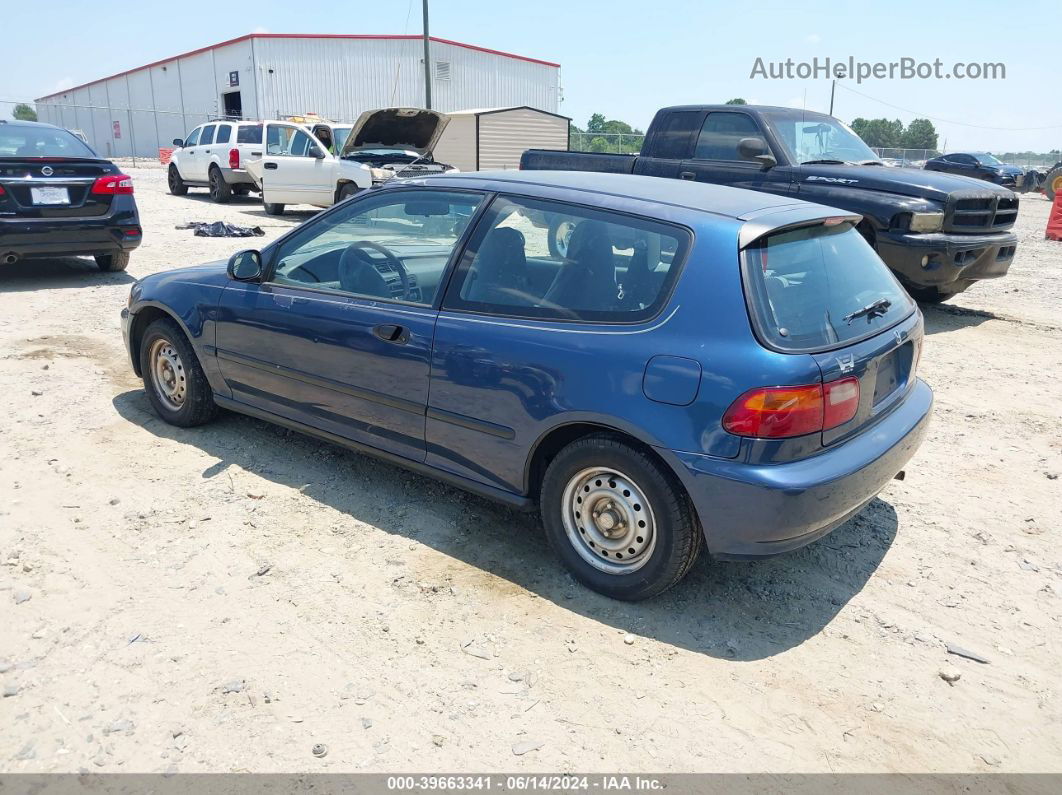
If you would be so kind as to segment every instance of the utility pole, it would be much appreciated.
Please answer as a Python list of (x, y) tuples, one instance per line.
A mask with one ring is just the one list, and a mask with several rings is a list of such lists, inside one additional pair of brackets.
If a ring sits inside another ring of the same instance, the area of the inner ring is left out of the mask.
[(836, 83), (836, 79), (833, 79), (831, 85), (831, 91), (830, 102), (829, 115), (833, 116), (834, 103), (834, 99)]
[(432, 80), (430, 53), (429, 19), (428, 10), (428, 0), (423, 0), (423, 47), (424, 53), (423, 57), (424, 65), (425, 87), (425, 107), (430, 110), (432, 106), (431, 90)]

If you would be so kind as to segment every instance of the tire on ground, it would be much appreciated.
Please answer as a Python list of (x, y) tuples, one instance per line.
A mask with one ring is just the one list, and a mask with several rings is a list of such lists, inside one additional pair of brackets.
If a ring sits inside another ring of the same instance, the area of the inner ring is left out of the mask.
[[(139, 345), (140, 367), (148, 399), (158, 416), (168, 423), (181, 427), (192, 427), (206, 423), (215, 417), (218, 410), (213, 398), (213, 392), (191, 344), (177, 323), (170, 318), (161, 318), (152, 322), (143, 333)], [(156, 390), (155, 380), (158, 376), (150, 354), (158, 341), (164, 341), (175, 349), (179, 357), (186, 390), (185, 398), (179, 408), (174, 409), (165, 405)]]
[(209, 175), (209, 191), (212, 201), (221, 204), (227, 203), (230, 201), (232, 194), (231, 186), (227, 183), (220, 169), (216, 166), (212, 166)]
[(175, 164), (170, 164), (167, 177), (168, 187), (171, 194), (178, 196), (182, 196), (186, 195), (188, 191), (188, 186), (184, 183)]
[(281, 203), (271, 203), (265, 202), (263, 206), (266, 213), (269, 215), (279, 216), (284, 214), (285, 210), (285, 205)]
[(130, 252), (122, 251), (106, 255), (95, 255), (94, 259), (99, 269), (104, 272), (113, 272), (124, 271), (127, 269), (130, 259)]
[[(548, 466), (541, 487), (540, 508), (547, 539), (570, 573), (582, 584), (609, 597), (629, 601), (641, 600), (660, 594), (680, 581), (694, 564), (703, 544), (703, 533), (688, 495), (673, 474), (653, 457), (617, 436), (605, 433), (579, 439), (561, 450)], [(563, 504), (564, 492), (571, 479), (584, 469), (606, 467), (627, 475), (644, 494), (653, 518), (655, 545), (649, 557), (641, 567), (629, 573), (612, 574), (594, 567), (581, 556), (567, 534), (562, 516), (566, 508)]]

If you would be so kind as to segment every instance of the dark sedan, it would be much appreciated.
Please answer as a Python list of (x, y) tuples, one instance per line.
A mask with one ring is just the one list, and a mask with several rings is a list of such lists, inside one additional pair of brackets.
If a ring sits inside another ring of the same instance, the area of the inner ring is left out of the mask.
[(939, 156), (926, 161), (924, 168), (928, 170), (967, 176), (986, 181), (1013, 189), (1020, 189), (1023, 183), (1024, 171), (1020, 167), (1004, 163), (989, 153), (983, 152), (973, 152), (969, 153), (951, 153)]
[[(828, 207), (738, 189), (640, 176), (570, 172), (514, 171), (396, 180), (333, 206), (263, 249), (240, 252), (224, 262), (153, 274), (134, 284), (122, 323), (134, 370), (144, 379), (148, 399), (162, 420), (180, 426), (199, 425), (223, 406), (377, 455), (510, 505), (540, 509), (549, 542), (575, 578), (604, 594), (633, 601), (659, 593), (686, 575), (703, 545), (715, 557), (748, 558), (789, 551), (818, 539), (859, 511), (906, 465), (925, 433), (933, 397), (916, 373), (924, 326), (918, 309), (855, 227), (859, 218)], [(549, 229), (571, 227), (564, 253), (549, 250)]]
[(110, 161), (100, 157), (85, 143), (65, 129), (42, 123), (0, 120), (0, 263), (9, 264), (26, 257), (93, 256), (101, 271), (124, 271), (128, 265), (130, 254), (142, 241), (142, 232), (131, 179)]

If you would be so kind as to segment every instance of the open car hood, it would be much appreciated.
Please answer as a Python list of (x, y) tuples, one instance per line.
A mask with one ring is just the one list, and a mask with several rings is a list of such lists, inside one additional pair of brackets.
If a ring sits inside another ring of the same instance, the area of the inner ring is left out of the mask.
[(420, 156), (432, 151), (449, 121), (449, 117), (445, 114), (430, 110), (415, 108), (388, 108), (363, 112), (357, 121), (347, 139), (342, 152), (344, 156), (366, 149), (378, 149), (395, 148), (415, 151)]

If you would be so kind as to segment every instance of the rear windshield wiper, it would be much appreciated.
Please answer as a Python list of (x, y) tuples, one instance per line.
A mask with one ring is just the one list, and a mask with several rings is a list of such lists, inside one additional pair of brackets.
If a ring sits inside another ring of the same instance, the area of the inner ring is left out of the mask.
[(883, 316), (891, 306), (891, 301), (885, 298), (881, 298), (843, 317), (843, 319), (850, 325), (852, 321), (858, 318), (866, 316), (869, 320), (875, 317)]

